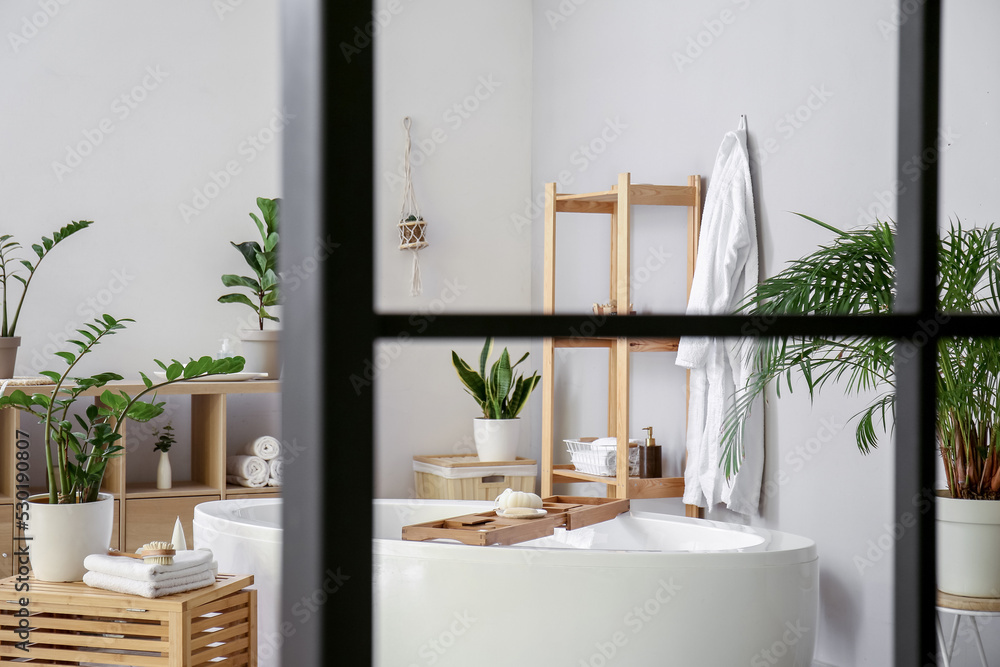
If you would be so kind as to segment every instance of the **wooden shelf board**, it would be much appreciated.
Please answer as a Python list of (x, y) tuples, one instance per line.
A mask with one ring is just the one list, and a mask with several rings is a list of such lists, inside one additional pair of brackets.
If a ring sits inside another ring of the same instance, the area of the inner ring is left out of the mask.
[(180, 481), (174, 480), (172, 488), (162, 490), (156, 488), (156, 482), (126, 483), (126, 499), (151, 498), (165, 498), (183, 496), (216, 495), (220, 494), (220, 489), (200, 482), (190, 481)]
[(235, 484), (226, 484), (226, 494), (267, 494), (280, 493), (282, 486), (274, 487), (270, 486), (250, 488)]
[(633, 205), (659, 205), (690, 206), (694, 205), (696, 194), (696, 188), (689, 186), (672, 186), (641, 184), (632, 184), (629, 189), (629, 203)]
[[(246, 380), (229, 382), (191, 381), (180, 382), (163, 387), (156, 391), (157, 395), (245, 394), (268, 393), (279, 393), (281, 388), (281, 380)], [(122, 381), (110, 383), (101, 388), (91, 389), (83, 392), (82, 396), (99, 396), (106, 388), (115, 391), (124, 391), (133, 396), (145, 389), (145, 385), (140, 381)], [(16, 389), (21, 389), (28, 393), (49, 393), (55, 386), (51, 384), (26, 387), (8, 387), (7, 394)]]
[[(647, 479), (635, 477), (628, 477), (628, 499), (640, 499), (682, 497), (684, 489), (684, 477), (656, 478)], [(615, 477), (596, 476), (576, 471), (572, 464), (555, 464), (553, 472), (553, 483), (569, 483), (592, 482), (614, 486), (617, 482)]]
[[(630, 352), (677, 351), (679, 338), (632, 338), (628, 339)], [(615, 342), (616, 338), (586, 337), (558, 337), (553, 340), (555, 348), (612, 348)]]

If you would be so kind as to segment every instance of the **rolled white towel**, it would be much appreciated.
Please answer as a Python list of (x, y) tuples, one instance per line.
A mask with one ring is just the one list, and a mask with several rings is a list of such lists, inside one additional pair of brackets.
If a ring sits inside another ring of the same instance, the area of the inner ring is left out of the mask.
[[(269, 470), (268, 476), (269, 478), (269, 485), (274, 486), (280, 486), (283, 476), (283, 461), (280, 459), (274, 459), (268, 462)], [(277, 483), (270, 483), (272, 479)]]
[(277, 458), (280, 455), (281, 447), (280, 441), (271, 436), (261, 436), (250, 442), (243, 448), (243, 453), (250, 455), (259, 457), (267, 461)]
[(274, 478), (269, 478), (267, 485), (270, 487), (279, 487), (281, 486), (281, 482)]
[(227, 475), (226, 479), (230, 483), (250, 488), (258, 488), (266, 486), (268, 482), (268, 478), (266, 477), (255, 479), (250, 479), (236, 475)]
[(255, 482), (262, 481), (266, 483), (269, 473), (269, 467), (267, 462), (259, 457), (244, 455), (227, 456), (226, 471), (228, 475), (242, 477)]

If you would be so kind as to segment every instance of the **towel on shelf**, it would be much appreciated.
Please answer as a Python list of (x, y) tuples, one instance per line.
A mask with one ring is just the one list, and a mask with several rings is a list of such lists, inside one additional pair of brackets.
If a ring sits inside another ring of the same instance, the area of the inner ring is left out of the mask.
[(269, 470), (268, 463), (263, 459), (257, 456), (241, 455), (237, 455), (227, 457), (226, 468), (227, 475), (241, 477), (253, 482), (266, 482), (269, 475)]
[(250, 479), (236, 475), (226, 475), (227, 482), (249, 488), (259, 488), (267, 486), (269, 479), (267, 476), (255, 479)]
[(153, 564), (127, 557), (102, 554), (92, 554), (85, 557), (84, 564), (87, 570), (111, 576), (139, 581), (157, 582), (179, 577), (185, 577), (211, 569), (215, 566), (212, 552), (207, 549), (176, 551), (173, 564)]
[(147, 598), (155, 598), (205, 587), (214, 584), (216, 576), (212, 569), (208, 568), (190, 576), (171, 579), (163, 581), (141, 581), (94, 571), (89, 571), (84, 574), (83, 581), (89, 586), (126, 594), (137, 595)]
[(268, 462), (269, 468), (269, 473), (268, 475), (269, 479), (268, 484), (271, 486), (280, 486), (283, 476), (283, 463), (281, 459), (274, 459)]
[(243, 448), (243, 453), (249, 455), (259, 457), (267, 461), (277, 458), (280, 454), (281, 450), (281, 446), (280, 441), (271, 436), (261, 436), (250, 442)]
[[(725, 415), (735, 400), (735, 392), (744, 388), (754, 366), (756, 343), (752, 338), (681, 337), (678, 347), (676, 364), (690, 369), (690, 393), (688, 416), (684, 503), (704, 507), (723, 502), (733, 511), (748, 515), (758, 514), (764, 458), (763, 433), (763, 400), (758, 396), (744, 425), (742, 444), (744, 453), (737, 476), (727, 480), (720, 466), (721, 442)], [(758, 283), (758, 249), (749, 157), (746, 142), (746, 119), (742, 117), (737, 131), (726, 133), (717, 155), (705, 203), (695, 269), (686, 314), (731, 314)]]

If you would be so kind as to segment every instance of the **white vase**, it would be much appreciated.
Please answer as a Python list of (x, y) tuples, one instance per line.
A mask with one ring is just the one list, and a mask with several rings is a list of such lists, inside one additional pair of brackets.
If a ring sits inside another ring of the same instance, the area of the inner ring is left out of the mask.
[(39, 494), (28, 499), (29, 516), (25, 533), (31, 567), (35, 578), (41, 581), (54, 582), (81, 581), (86, 571), (83, 562), (87, 554), (106, 553), (110, 545), (113, 528), (114, 502), (111, 494), (101, 493), (97, 502), (49, 505), (47, 494)]
[(948, 496), (948, 491), (939, 491), (936, 503), (937, 521), (937, 586), (939, 590), (958, 596), (1000, 598), (1000, 561), (996, 558), (1000, 550), (1000, 501), (955, 499)]
[(281, 361), (279, 353), (279, 347), (280, 329), (255, 330), (249, 329), (240, 329), (239, 334), (242, 344), (242, 355), (246, 362), (244, 368), (244, 372), (267, 373), (267, 379), (276, 379), (280, 378)]
[(519, 439), (520, 422), (519, 418), (505, 420), (477, 418), (474, 421), (474, 437), (478, 457), (480, 462), (515, 461)]
[(168, 452), (164, 451), (160, 451), (160, 456), (157, 468), (157, 475), (156, 488), (161, 490), (170, 489), (172, 486), (172, 475)]

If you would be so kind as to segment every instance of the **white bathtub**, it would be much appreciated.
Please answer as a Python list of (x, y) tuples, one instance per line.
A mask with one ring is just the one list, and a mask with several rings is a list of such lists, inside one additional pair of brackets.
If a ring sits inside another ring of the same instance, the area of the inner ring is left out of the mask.
[[(584, 667), (669, 665), (809, 667), (812, 659), (818, 610), (818, 565), (814, 542), (800, 536), (660, 514), (633, 512), (604, 523), (513, 546), (476, 547), (446, 542), (407, 542), (400, 539), (402, 525), (491, 509), (490, 502), (376, 500), (373, 548), (375, 664), (381, 667), (468, 666)], [(259, 591), (259, 653), (262, 665), (277, 665), (278, 623), (276, 613), (280, 580), (280, 499), (209, 502), (195, 508), (194, 545), (213, 548), (222, 571), (252, 572)]]
[(708, 667), (755, 666), (808, 667), (812, 661), (818, 610), (818, 564), (814, 541), (799, 536), (661, 514), (633, 512), (615, 520), (513, 546), (478, 547), (446, 542), (406, 542), (399, 538), (402, 525), (491, 509), (492, 503), (379, 500), (375, 501), (374, 582), (376, 664), (382, 667), (404, 667), (416, 665), (572, 667), (696, 665)]
[(282, 535), (281, 524), (281, 499), (256, 499), (217, 501), (199, 504), (194, 508), (193, 537), (194, 548), (208, 548), (212, 550), (219, 565), (219, 572), (246, 574), (253, 574), (255, 579), (254, 587), (258, 592), (258, 667), (279, 667), (280, 647), (285, 639), (279, 631), (279, 617)]

